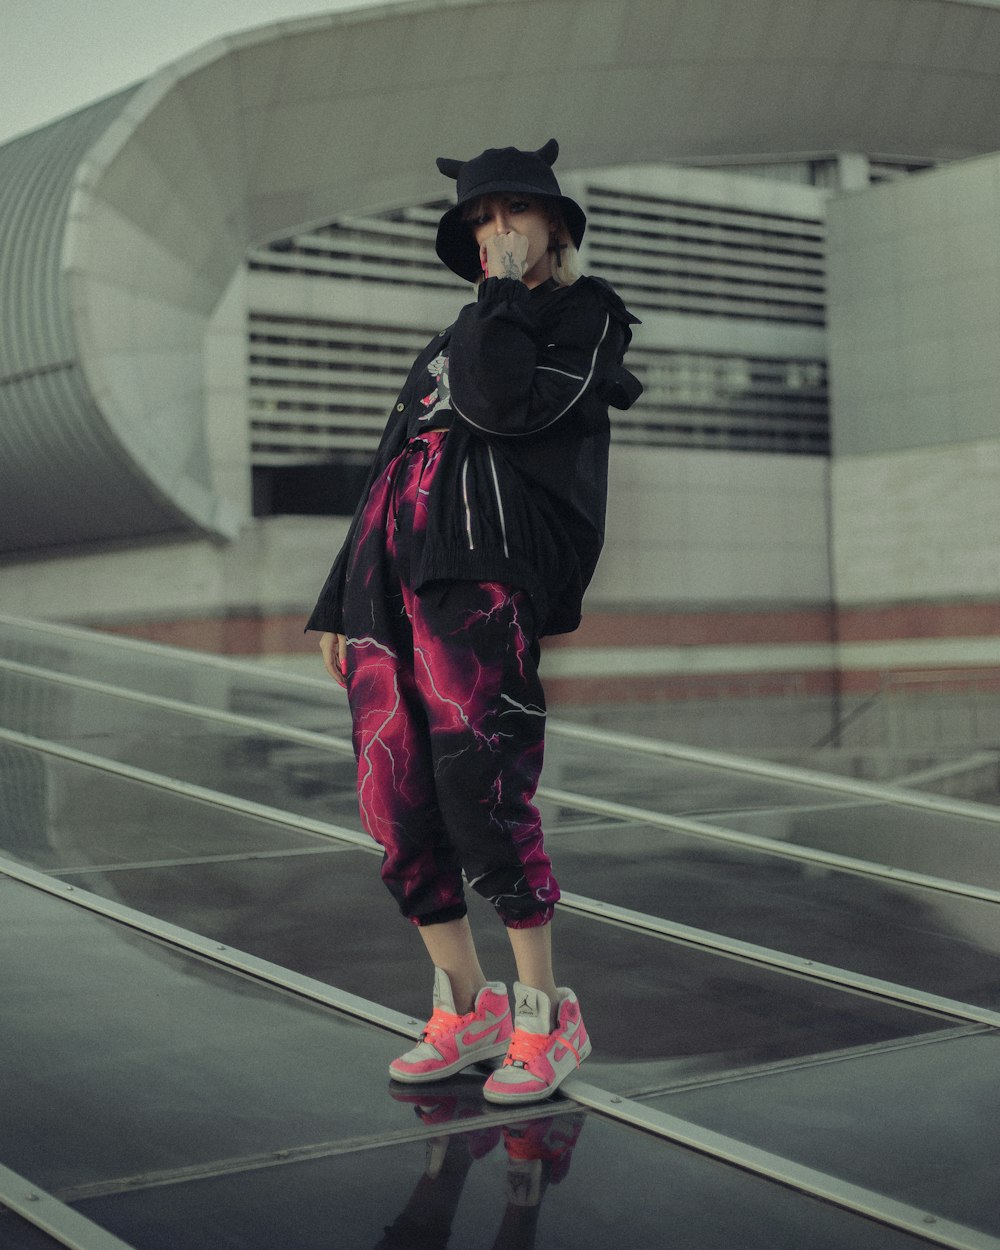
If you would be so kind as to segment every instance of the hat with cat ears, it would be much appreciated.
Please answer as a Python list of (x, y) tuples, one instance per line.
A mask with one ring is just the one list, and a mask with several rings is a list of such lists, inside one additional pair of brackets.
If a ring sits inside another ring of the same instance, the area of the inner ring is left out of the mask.
[(437, 231), (436, 248), (438, 256), (454, 272), (470, 282), (476, 281), (480, 274), (479, 248), (463, 215), (463, 206), (487, 196), (502, 194), (521, 194), (556, 200), (570, 235), (578, 248), (586, 228), (586, 215), (576, 202), (562, 194), (552, 168), (559, 151), (558, 142), (553, 138), (537, 151), (523, 151), (512, 147), (486, 150), (478, 156), (466, 161), (441, 157), (436, 162), (440, 173), (457, 181), (457, 203), (441, 217)]

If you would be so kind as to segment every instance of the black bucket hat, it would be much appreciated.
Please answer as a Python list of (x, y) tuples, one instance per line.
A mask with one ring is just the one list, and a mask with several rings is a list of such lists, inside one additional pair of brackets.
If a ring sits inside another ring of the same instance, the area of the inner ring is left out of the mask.
[(558, 155), (559, 145), (553, 137), (538, 151), (522, 151), (513, 147), (486, 150), (477, 157), (464, 161), (441, 157), (437, 158), (437, 166), (442, 174), (457, 181), (457, 203), (442, 216), (437, 231), (436, 250), (439, 257), (452, 271), (470, 282), (475, 282), (481, 273), (478, 247), (467, 222), (463, 220), (463, 206), (489, 195), (519, 193), (550, 198), (558, 203), (571, 238), (576, 246), (580, 245), (586, 226), (586, 214), (574, 200), (562, 195), (552, 167)]

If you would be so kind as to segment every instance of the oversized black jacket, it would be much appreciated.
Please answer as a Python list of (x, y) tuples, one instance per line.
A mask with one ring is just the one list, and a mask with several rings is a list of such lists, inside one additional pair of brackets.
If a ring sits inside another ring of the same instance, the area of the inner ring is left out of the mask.
[(530, 593), (539, 636), (572, 631), (580, 622), (582, 595), (593, 574), (604, 538), (609, 438), (608, 403), (627, 408), (642, 389), (621, 364), (635, 319), (609, 285), (596, 278), (582, 278), (567, 288), (548, 283), (531, 290), (515, 279), (489, 278), (480, 285), (478, 299), (462, 308), (454, 325), (431, 341), (414, 363), (387, 424), (349, 534), (329, 574), (306, 628), (343, 633), (342, 607), (353, 541), (370, 487), (405, 444), (409, 422), (428, 388), (428, 363), (447, 352), (453, 419), (432, 484), (422, 559), (413, 574), (415, 591), (435, 580), (501, 581)]

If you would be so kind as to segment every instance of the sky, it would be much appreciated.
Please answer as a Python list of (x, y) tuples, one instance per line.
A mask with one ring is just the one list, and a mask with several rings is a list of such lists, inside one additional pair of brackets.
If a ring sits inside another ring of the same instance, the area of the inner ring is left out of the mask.
[(0, 143), (151, 75), (161, 66), (218, 37), (274, 21), (341, 10), (370, 7), (385, 0), (0, 0)]

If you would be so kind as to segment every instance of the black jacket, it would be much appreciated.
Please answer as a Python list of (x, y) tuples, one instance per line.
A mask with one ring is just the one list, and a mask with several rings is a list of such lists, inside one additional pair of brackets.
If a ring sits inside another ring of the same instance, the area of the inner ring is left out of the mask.
[(449, 359), (452, 420), (428, 499), (428, 522), (421, 563), (414, 573), (414, 591), (438, 579), (498, 581), (526, 590), (531, 597), (539, 636), (572, 631), (580, 622), (582, 595), (593, 574), (603, 542), (610, 432), (608, 404), (627, 409), (642, 390), (636, 379), (621, 366), (636, 321), (607, 282), (583, 277), (567, 288), (548, 283), (531, 290), (515, 279), (489, 278), (480, 285), (478, 299), (462, 308), (454, 325), (431, 341), (415, 361), (382, 437), (369, 478), (343, 547), (332, 568), (306, 628), (343, 633), (342, 605), (353, 540), (370, 487), (405, 444), (408, 425), (428, 387), (428, 364), (444, 352)]

